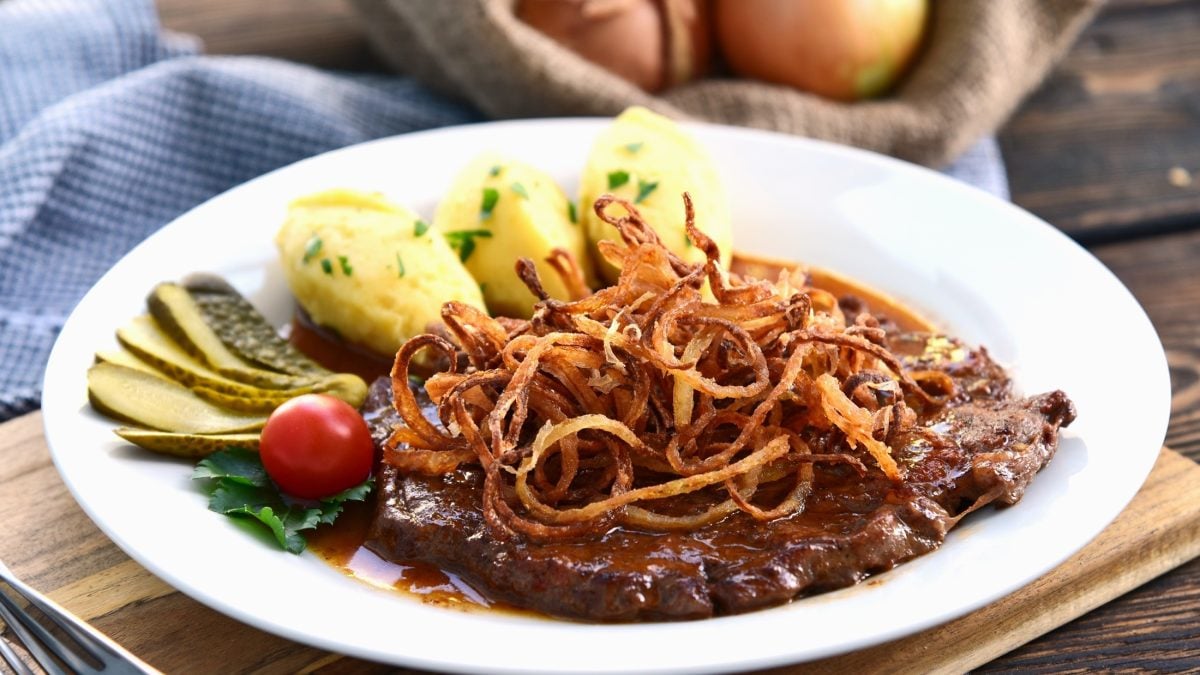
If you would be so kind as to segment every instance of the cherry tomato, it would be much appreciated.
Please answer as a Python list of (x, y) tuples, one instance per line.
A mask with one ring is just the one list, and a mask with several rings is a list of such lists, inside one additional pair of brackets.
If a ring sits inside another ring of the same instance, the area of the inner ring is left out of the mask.
[(299, 498), (316, 499), (327, 497), (359, 484), (368, 477), (373, 463), (374, 449), (369, 429), (360, 414), (348, 404), (331, 396), (320, 394), (305, 394), (285, 402), (271, 414), (262, 432), (260, 442), (260, 456), (267, 473), (285, 493)]

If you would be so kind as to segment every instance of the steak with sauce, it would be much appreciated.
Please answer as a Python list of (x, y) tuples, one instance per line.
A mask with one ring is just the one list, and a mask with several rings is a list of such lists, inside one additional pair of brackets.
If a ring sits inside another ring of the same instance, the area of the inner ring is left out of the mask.
[[(651, 533), (616, 527), (596, 541), (536, 543), (492, 538), (481, 511), (482, 474), (478, 467), (466, 467), (444, 476), (403, 475), (385, 465), (380, 472), (377, 509), (366, 545), (382, 557), (399, 562), (425, 562), (459, 575), (489, 597), (558, 616), (600, 621), (681, 620), (744, 612), (782, 603), (803, 595), (849, 586), (938, 547), (963, 512), (982, 500), (1004, 505), (1015, 503), (1056, 450), (1059, 429), (1075, 419), (1073, 404), (1060, 390), (1019, 400), (1010, 397), (1008, 376), (981, 350), (968, 350), (949, 338), (910, 334), (890, 337), (892, 350), (910, 367), (942, 370), (954, 378), (961, 396), (921, 424), (937, 432), (935, 444), (928, 434), (888, 440), (897, 462), (907, 470), (904, 483), (893, 483), (876, 470), (863, 476), (846, 464), (816, 464), (813, 491), (803, 512), (763, 523), (739, 512), (715, 524), (690, 532)], [(377, 444), (400, 419), (391, 407), (389, 381), (375, 382), (366, 406)], [(424, 391), (417, 388), (427, 415), (436, 420)], [(814, 452), (819, 447), (845, 441), (814, 438)]]

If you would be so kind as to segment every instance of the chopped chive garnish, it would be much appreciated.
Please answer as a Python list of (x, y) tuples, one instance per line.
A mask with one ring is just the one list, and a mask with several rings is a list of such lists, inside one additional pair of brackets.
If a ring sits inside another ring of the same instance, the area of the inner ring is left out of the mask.
[(499, 192), (493, 188), (484, 188), (480, 212), (480, 216), (481, 220), (486, 220), (491, 216), (494, 209), (499, 198)]
[(423, 236), (428, 230), (430, 226), (428, 223), (420, 219), (417, 219), (414, 224), (414, 236), (419, 237)]
[(636, 154), (643, 146), (644, 142), (641, 141), (629, 143), (624, 146), (625, 150), (632, 154)]
[(694, 245), (689, 235), (685, 233), (684, 236), (684, 241), (685, 247), (690, 248)]
[(489, 176), (494, 177), (498, 176), (502, 169), (501, 165), (493, 165), (488, 172)]
[(305, 264), (317, 256), (323, 247), (323, 240), (314, 234), (308, 241), (305, 247), (304, 254), (302, 260)]
[(402, 278), (405, 276), (406, 270), (400, 254), (398, 251), (395, 256), (398, 272), (398, 278)]
[(571, 200), (568, 199), (567, 203), (568, 217), (572, 223), (578, 223), (578, 215), (575, 203)]
[(510, 187), (512, 191), (521, 197), (525, 199), (530, 199), (527, 191), (523, 184), (519, 182), (514, 182)]
[(659, 183), (657, 181), (651, 182), (638, 179), (638, 193), (635, 199), (635, 204), (640, 203), (650, 195), (657, 188)]
[(608, 185), (608, 189), (613, 190), (627, 183), (630, 177), (628, 172), (623, 170), (620, 170), (607, 173)]
[(489, 238), (493, 236), (491, 231), (482, 230), (475, 230), (448, 232), (444, 235), (451, 248), (457, 250), (459, 254), (460, 261), (465, 263), (476, 248), (475, 237)]
[(347, 256), (341, 255), (337, 257), (342, 273), (347, 276), (351, 276), (353, 269), (348, 260)]
[(325, 258), (320, 261), (321, 267), (325, 274), (329, 275), (333, 275), (333, 268), (332, 263), (329, 258)]

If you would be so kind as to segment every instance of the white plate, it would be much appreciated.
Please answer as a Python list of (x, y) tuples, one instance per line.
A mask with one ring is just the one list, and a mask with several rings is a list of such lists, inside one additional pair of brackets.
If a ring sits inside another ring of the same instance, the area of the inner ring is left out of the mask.
[(1076, 401), (1080, 417), (1064, 434), (1058, 455), (1015, 508), (976, 514), (953, 532), (943, 548), (863, 585), (746, 615), (674, 624), (594, 625), (437, 608), (348, 579), (310, 555), (294, 556), (270, 548), (228, 519), (209, 512), (186, 464), (153, 457), (119, 442), (109, 431), (115, 424), (88, 409), (84, 374), (96, 350), (112, 346), (116, 327), (143, 310), (143, 298), (155, 283), (202, 269), (224, 274), (281, 325), (292, 309), (271, 241), (291, 198), (335, 185), (378, 190), (429, 215), (457, 169), (483, 149), (502, 151), (546, 169), (572, 192), (600, 120), (543, 120), (476, 125), (408, 135), (339, 150), (281, 169), (216, 197), (162, 229), (119, 262), (84, 298), (62, 331), (48, 365), (43, 403), (47, 440), (64, 480), (86, 512), (131, 557), (188, 595), (239, 620), (299, 641), (366, 658), (418, 667), (495, 672), (729, 671), (816, 658), (884, 642), (957, 617), (1023, 586), (1081, 548), (1121, 510), (1142, 484), (1161, 446), (1169, 413), (1169, 382), (1162, 348), (1146, 316), (1126, 289), (1093, 257), (1029, 213), (941, 175), (867, 152), (769, 133), (712, 126), (692, 127), (720, 163), (732, 198), (738, 249), (821, 264), (888, 290), (966, 340), (986, 344), (998, 360), (1014, 368), (1019, 389), (1028, 394), (1061, 387)]

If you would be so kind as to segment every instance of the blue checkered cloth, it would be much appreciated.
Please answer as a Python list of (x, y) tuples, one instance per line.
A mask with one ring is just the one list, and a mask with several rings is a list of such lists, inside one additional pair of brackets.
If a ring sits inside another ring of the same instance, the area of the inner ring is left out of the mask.
[[(85, 291), (133, 246), (183, 212), (225, 190), (271, 170), (324, 151), (380, 137), (482, 119), (476, 111), (433, 94), (403, 77), (325, 72), (276, 60), (248, 57), (205, 57), (194, 39), (162, 32), (151, 0), (0, 0), (0, 421), (38, 408), (45, 364), (57, 333)], [(1003, 166), (994, 141), (986, 140), (947, 171), (1001, 195), (1006, 194)]]

